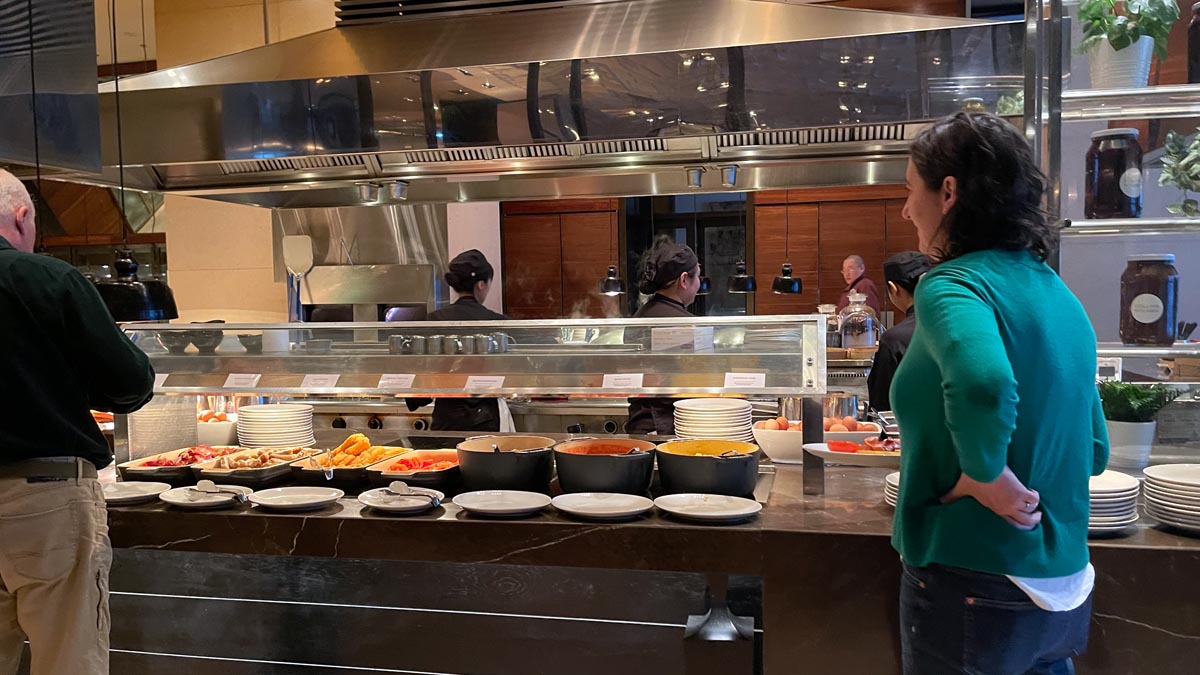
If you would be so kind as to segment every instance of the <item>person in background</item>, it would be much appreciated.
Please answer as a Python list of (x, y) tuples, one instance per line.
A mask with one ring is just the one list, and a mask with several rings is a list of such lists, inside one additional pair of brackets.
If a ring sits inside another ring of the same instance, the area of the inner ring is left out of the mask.
[(891, 411), (889, 392), (895, 372), (912, 338), (915, 326), (914, 294), (919, 280), (930, 268), (930, 261), (924, 254), (914, 251), (905, 251), (888, 258), (884, 264), (884, 276), (891, 305), (899, 312), (905, 313), (905, 318), (884, 333), (880, 340), (868, 378), (868, 393), (870, 406), (877, 411)]
[(1108, 459), (1108, 440), (1096, 383), (1096, 338), (1082, 305), (1045, 261), (1058, 246), (1058, 232), (1040, 209), (1046, 184), (1024, 136), (1003, 119), (987, 114), (958, 113), (934, 123), (912, 142), (906, 180), (909, 193), (902, 215), (916, 226), (920, 249), (936, 262), (916, 291), (917, 330), (893, 380), (892, 401), (904, 444), (893, 540), (902, 560), (900, 633), (905, 674), (961, 673), (1070, 675), (1074, 670), (1071, 658), (1086, 649), (1094, 576), (1088, 552), (1089, 477), (1103, 472)]
[[(651, 250), (640, 272), (638, 289), (641, 293), (652, 297), (634, 314), (634, 318), (693, 317), (687, 308), (694, 302), (700, 286), (700, 266), (697, 256), (689, 246), (664, 241)], [(626, 433), (634, 435), (674, 435), (674, 398), (631, 398)]]
[(130, 342), (113, 320), (95, 287), (72, 266), (55, 258), (32, 254), (35, 240), (34, 206), (23, 184), (10, 173), (0, 170), (0, 487), (0, 673), (16, 673), (26, 639), (31, 647), (31, 675), (102, 675), (109, 671), (109, 613), (108, 578), (112, 555), (103, 493), (96, 472), (112, 462), (112, 454), (89, 410), (126, 414), (139, 409), (151, 399), (155, 375), (146, 356)]
[[(445, 280), (459, 297), (453, 304), (428, 314), (428, 320), (449, 322), (462, 321), (506, 321), (509, 317), (486, 308), (483, 304), (489, 292), (494, 274), (494, 269), (481, 251), (471, 249), (460, 254), (450, 261)], [(499, 402), (494, 398), (442, 398), (435, 403), (431, 428), (435, 430), (454, 431), (479, 431), (498, 432), (501, 426), (501, 416)], [(428, 404), (433, 399), (407, 399), (406, 404), (410, 411), (414, 411)]]
[(839, 312), (849, 304), (849, 296), (856, 292), (866, 295), (866, 305), (872, 308), (878, 316), (883, 307), (881, 295), (873, 281), (866, 276), (866, 270), (864, 261), (859, 255), (850, 255), (843, 261), (842, 272), (843, 279), (847, 285), (840, 296), (837, 306)]

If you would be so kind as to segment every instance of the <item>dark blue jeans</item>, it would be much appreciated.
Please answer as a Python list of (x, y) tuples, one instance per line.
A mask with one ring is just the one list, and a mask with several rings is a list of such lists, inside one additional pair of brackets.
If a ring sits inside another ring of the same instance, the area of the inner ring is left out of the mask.
[(1036, 606), (1023, 591), (1005, 577), (938, 565), (921, 568), (904, 565), (900, 595), (900, 609), (903, 673), (907, 675), (1074, 675), (1072, 657), (1081, 654), (1086, 648), (1091, 611), (1091, 599), (1075, 610), (1064, 612), (1047, 612)]

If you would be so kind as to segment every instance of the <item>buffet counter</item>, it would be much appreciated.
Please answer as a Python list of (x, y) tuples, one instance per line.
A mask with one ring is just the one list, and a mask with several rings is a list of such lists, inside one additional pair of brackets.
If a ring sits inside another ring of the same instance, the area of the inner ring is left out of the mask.
[[(826, 495), (804, 496), (800, 467), (778, 466), (763, 511), (749, 523), (721, 526), (688, 524), (655, 512), (630, 522), (600, 523), (571, 520), (548, 508), (538, 516), (515, 520), (482, 519), (448, 504), (423, 515), (400, 517), (376, 515), (349, 497), (322, 511), (302, 515), (270, 514), (248, 507), (216, 512), (180, 512), (161, 505), (110, 509), (113, 544), (146, 563), (154, 553), (181, 552), (230, 555), (248, 560), (307, 557), (359, 564), (366, 560), (445, 565), (482, 574), (481, 569), (574, 568), (585, 578), (623, 569), (667, 574), (662, 578), (678, 581), (677, 574), (702, 575), (711, 588), (725, 578), (757, 578), (762, 605), (741, 610), (755, 614), (760, 629), (762, 673), (796, 673), (799, 664), (812, 673), (898, 673), (897, 606), (899, 563), (889, 543), (892, 511), (882, 500), (885, 469), (826, 467)], [(1140, 524), (1130, 537), (1092, 540), (1097, 586), (1091, 648), (1079, 665), (1083, 673), (1186, 672), (1200, 655), (1200, 588), (1193, 581), (1200, 572), (1200, 541)], [(716, 669), (709, 671), (690, 666), (687, 647), (673, 661), (669, 655), (628, 664), (629, 672), (758, 672), (748, 661), (745, 670)], [(677, 639), (687, 617), (675, 616), (673, 621), (649, 622)], [(662, 593), (675, 582), (645, 581)], [(539, 571), (521, 583), (538, 586)], [(387, 578), (370, 582), (388, 586)]]

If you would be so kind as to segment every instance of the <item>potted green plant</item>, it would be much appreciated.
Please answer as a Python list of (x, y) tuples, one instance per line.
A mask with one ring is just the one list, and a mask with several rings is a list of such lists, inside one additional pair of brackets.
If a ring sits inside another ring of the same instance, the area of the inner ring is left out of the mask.
[(1179, 393), (1176, 389), (1161, 384), (1147, 385), (1119, 382), (1103, 382), (1098, 385), (1102, 402), (1110, 444), (1109, 464), (1114, 468), (1139, 471), (1148, 466), (1156, 429), (1155, 417), (1159, 411), (1178, 397)]
[(1174, 0), (1126, 0), (1120, 3), (1115, 0), (1082, 0), (1079, 9), (1079, 18), (1083, 31), (1083, 39), (1078, 48), (1079, 53), (1088, 53), (1092, 88), (1104, 89), (1146, 87), (1152, 53), (1162, 60), (1167, 59), (1167, 41), (1172, 25), (1180, 18), (1180, 9)]
[(1164, 153), (1162, 158), (1163, 170), (1159, 177), (1159, 184), (1175, 186), (1183, 192), (1182, 203), (1169, 205), (1167, 209), (1171, 213), (1194, 217), (1200, 215), (1200, 201), (1190, 196), (1190, 192), (1200, 192), (1200, 133), (1191, 139), (1174, 131), (1169, 131), (1164, 146)]

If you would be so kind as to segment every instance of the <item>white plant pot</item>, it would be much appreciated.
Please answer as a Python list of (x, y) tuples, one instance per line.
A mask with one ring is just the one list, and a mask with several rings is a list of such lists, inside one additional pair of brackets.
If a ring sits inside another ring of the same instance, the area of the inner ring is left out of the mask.
[(1107, 40), (1102, 40), (1088, 49), (1089, 63), (1091, 78), (1091, 87), (1095, 89), (1121, 89), (1146, 87), (1153, 53), (1154, 39), (1144, 35), (1139, 41), (1121, 51), (1114, 51)]
[(1140, 423), (1131, 423), (1106, 421), (1110, 445), (1110, 465), (1117, 469), (1140, 470), (1148, 467), (1156, 430), (1156, 422)]

